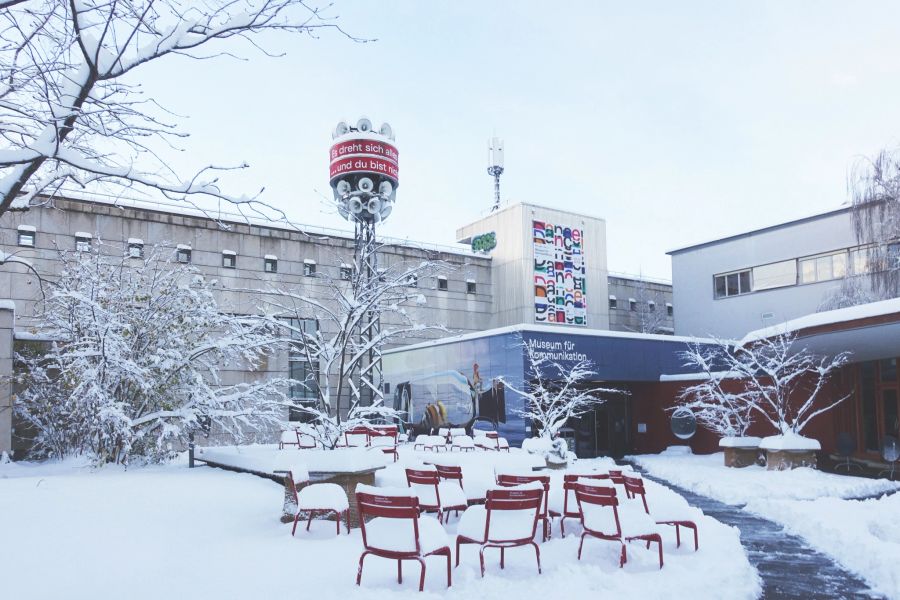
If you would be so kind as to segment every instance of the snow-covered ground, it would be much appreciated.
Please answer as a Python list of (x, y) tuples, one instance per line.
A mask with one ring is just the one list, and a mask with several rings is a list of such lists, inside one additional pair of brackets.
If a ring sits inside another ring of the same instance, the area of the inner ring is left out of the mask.
[(788, 531), (802, 537), (814, 548), (830, 556), (848, 570), (858, 574), (878, 592), (892, 598), (900, 598), (900, 493), (861, 501), (850, 498), (874, 496), (900, 488), (900, 482), (835, 475), (805, 468), (788, 471), (768, 471), (761, 467), (724, 468), (722, 454), (704, 455), (685, 454), (681, 449), (671, 449), (661, 454), (629, 457), (653, 475), (700, 494), (734, 505), (746, 505), (744, 509), (780, 524)]
[[(654, 552), (635, 542), (629, 546), (629, 563), (619, 570), (615, 545), (596, 540), (587, 540), (583, 560), (577, 562), (578, 526), (564, 540), (556, 527), (553, 540), (540, 544), (544, 575), (537, 574), (532, 549), (508, 550), (506, 570), (500, 570), (498, 556), (487, 551), (487, 577), (479, 577), (477, 550), (465, 547), (460, 567), (453, 570), (453, 588), (446, 590), (443, 558), (429, 558), (425, 594), (416, 592), (418, 569), (414, 563), (404, 564), (404, 584), (396, 584), (396, 563), (375, 557), (367, 558), (361, 589), (354, 584), (362, 544), (358, 530), (335, 538), (333, 523), (314, 523), (310, 534), (299, 528), (296, 538), (290, 535), (291, 526), (279, 523), (283, 492), (277, 484), (254, 476), (209, 468), (189, 469), (181, 462), (166, 466), (123, 470), (109, 467), (96, 471), (71, 463), (44, 465), (0, 465), (0, 527), (7, 548), (0, 562), (0, 579), (5, 597), (30, 599), (124, 597), (136, 600), (166, 598), (277, 598), (299, 594), (316, 598), (477, 597), (670, 597), (675, 589), (679, 596), (703, 598), (756, 598), (760, 592), (759, 576), (747, 560), (736, 530), (705, 516), (700, 521), (700, 551), (695, 553), (688, 545), (676, 550), (672, 534), (665, 538), (665, 568), (658, 570)], [(651, 502), (663, 502), (672, 492), (662, 486), (650, 485)], [(381, 478), (390, 481), (403, 471), (393, 465)], [(473, 465), (478, 461), (473, 454), (452, 458)], [(446, 527), (452, 541), (457, 521), (454, 516)], [(497, 460), (496, 453), (481, 453), (482, 460)], [(408, 454), (404, 461), (417, 461), (417, 454)]]

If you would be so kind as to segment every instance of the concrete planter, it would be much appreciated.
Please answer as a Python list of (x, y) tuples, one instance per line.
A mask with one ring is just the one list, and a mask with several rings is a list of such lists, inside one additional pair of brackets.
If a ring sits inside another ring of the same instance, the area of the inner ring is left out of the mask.
[(754, 465), (761, 465), (759, 444), (761, 440), (755, 437), (725, 437), (720, 440), (719, 445), (724, 450), (724, 463), (726, 467), (737, 468), (742, 468)]
[(807, 467), (815, 469), (817, 465), (817, 455), (815, 450), (786, 450), (766, 450), (767, 458), (767, 466), (768, 470), (782, 471), (802, 467)]
[(349, 503), (349, 520), (351, 528), (359, 527), (359, 516), (356, 498), (356, 488), (357, 484), (375, 485), (375, 472), (383, 467), (374, 468), (357, 471), (341, 472), (310, 472), (310, 477), (311, 483), (334, 483), (340, 485), (344, 490), (347, 495)]

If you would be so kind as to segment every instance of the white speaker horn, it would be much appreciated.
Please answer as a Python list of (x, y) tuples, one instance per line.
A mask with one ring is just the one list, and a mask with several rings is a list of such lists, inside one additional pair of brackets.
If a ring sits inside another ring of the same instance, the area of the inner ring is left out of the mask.
[(382, 203), (379, 198), (375, 197), (370, 199), (367, 204), (367, 210), (370, 214), (377, 215), (381, 212)]
[(386, 137), (393, 139), (393, 131), (391, 126), (387, 123), (383, 123), (380, 128), (379, 131), (380, 134)]
[(365, 117), (361, 117), (357, 123), (357, 127), (358, 131), (363, 132), (370, 132), (372, 129), (372, 123), (369, 119)]
[(372, 180), (367, 177), (363, 177), (358, 181), (357, 186), (359, 190), (366, 193), (371, 192), (374, 188), (374, 184)]
[(382, 220), (388, 217), (392, 210), (392, 203), (388, 202), (382, 203), (381, 213), (380, 215)]
[(380, 194), (386, 197), (390, 197), (393, 191), (393, 185), (388, 181), (384, 181), (379, 184), (379, 194)]
[(333, 133), (333, 138), (339, 137), (349, 133), (349, 126), (346, 122), (342, 121), (337, 124)]
[(348, 208), (350, 213), (357, 215), (361, 213), (364, 209), (362, 202), (359, 198), (352, 198), (348, 203)]
[(343, 196), (347, 194), (351, 191), (352, 187), (348, 181), (344, 180), (339, 180), (336, 186), (336, 190), (339, 195)]

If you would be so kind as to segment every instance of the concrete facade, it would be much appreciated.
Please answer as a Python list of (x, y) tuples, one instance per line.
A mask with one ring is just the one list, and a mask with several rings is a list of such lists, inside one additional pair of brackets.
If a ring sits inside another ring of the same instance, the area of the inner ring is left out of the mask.
[(670, 283), (659, 280), (622, 275), (610, 275), (608, 279), (609, 329), (615, 331), (627, 331), (643, 333), (670, 334), (674, 333), (674, 318), (673, 289)]
[[(457, 230), (456, 238), (462, 243), (470, 243), (473, 237), (492, 232), (496, 234), (497, 246), (491, 251), (492, 263), (492, 279), (498, 292), (494, 294), (491, 327), (501, 327), (522, 323), (535, 324), (534, 249), (532, 238), (532, 222), (536, 220), (582, 229), (584, 233), (584, 248), (587, 312), (587, 326), (592, 329), (609, 329), (609, 314), (606, 300), (608, 293), (607, 273), (606, 220), (590, 216), (531, 204), (520, 203), (508, 206)], [(559, 324), (562, 328), (582, 326)]]
[[(835, 252), (847, 252), (858, 245), (852, 226), (849, 207), (697, 245), (671, 251), (674, 294), (674, 305), (679, 313), (674, 325), (676, 335), (733, 337), (740, 338), (750, 331), (784, 322), (803, 315), (817, 312), (822, 302), (841, 287), (841, 277), (805, 284), (800, 274), (799, 260)], [(755, 284), (751, 292), (716, 298), (715, 275), (750, 270), (752, 282), (754, 267), (798, 260), (797, 275), (792, 283), (761, 290)]]
[(13, 305), (0, 303), (0, 455), (5, 452), (10, 452), (12, 448), (12, 419), (13, 415), (12, 404), (13, 399), (11, 378), (13, 374), (13, 352), (15, 317), (15, 311)]

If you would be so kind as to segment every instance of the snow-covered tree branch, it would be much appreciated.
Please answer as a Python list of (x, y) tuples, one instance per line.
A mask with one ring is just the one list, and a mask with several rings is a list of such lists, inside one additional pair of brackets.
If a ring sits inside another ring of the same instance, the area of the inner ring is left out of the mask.
[[(377, 252), (377, 246), (372, 245), (353, 259), (334, 258), (344, 277), (334, 277), (325, 273), (316, 273), (316, 281), (325, 291), (315, 296), (308, 295), (302, 288), (274, 288), (262, 292), (267, 309), (292, 345), (293, 358), (304, 363), (310, 380), (300, 383), (315, 391), (315, 401), (301, 407), (319, 427), (323, 443), (333, 448), (344, 430), (376, 420), (394, 421), (399, 415), (381, 403), (379, 390), (369, 389), (377, 384), (367, 371), (371, 353), (382, 346), (406, 337), (430, 332), (448, 332), (446, 325), (417, 323), (415, 310), (425, 304), (425, 297), (417, 287), (417, 282), (449, 272), (449, 265), (428, 259), (417, 263), (396, 263), (380, 271), (378, 277), (365, 277), (368, 254)], [(374, 314), (380, 315), (380, 328), (368, 339), (359, 335), (361, 327)]]
[[(686, 406), (693, 409), (699, 421), (705, 410), (721, 412), (712, 420), (718, 419), (723, 429), (736, 428), (753, 414), (769, 423), (778, 434), (800, 434), (812, 419), (838, 405), (849, 397), (828, 398), (824, 393), (834, 372), (847, 362), (849, 354), (842, 353), (830, 357), (817, 355), (804, 348), (792, 332), (760, 339), (743, 345), (734, 345), (730, 342), (719, 340), (706, 350), (693, 350), (686, 354), (688, 364), (708, 373), (714, 369), (723, 372), (708, 381), (685, 391)], [(720, 388), (724, 379), (735, 380), (742, 390), (738, 393), (728, 393)], [(695, 406), (691, 406), (692, 402), (700, 402)]]
[(49, 348), (16, 357), (24, 366), (19, 383), (23, 387), (16, 404), (19, 415), (36, 430), (36, 448), (48, 455), (90, 454), (99, 462), (126, 462), (137, 455), (151, 461), (167, 459), (202, 423), (209, 423), (216, 432), (240, 440), (255, 430), (279, 423), (286, 409), (285, 380), (259, 378), (256, 382), (229, 383), (222, 372), (239, 364), (252, 371), (274, 349), (272, 328), (267, 319), (227, 314), (216, 303), (211, 284), (190, 267), (169, 261), (158, 246), (148, 250), (146, 258), (133, 258), (121, 251), (109, 256), (109, 248), (99, 242), (91, 252), (59, 252), (62, 270), (51, 286), (37, 316), (51, 342)]
[(56, 195), (61, 189), (101, 188), (117, 192), (128, 190), (162, 195), (166, 198), (193, 203), (205, 197), (229, 201), (243, 210), (282, 217), (281, 212), (261, 202), (258, 195), (232, 195), (223, 190), (218, 179), (223, 171), (248, 165), (210, 165), (189, 176), (179, 175), (153, 151), (187, 137), (172, 114), (143, 94), (136, 73), (147, 63), (162, 61), (174, 65), (177, 56), (196, 59), (230, 56), (240, 40), (257, 49), (259, 34), (275, 30), (314, 35), (323, 28), (341, 29), (316, 6), (304, 0), (210, 0), (184, 3), (177, 0), (25, 0), (0, 3), (0, 215), (13, 208), (22, 209)]
[(552, 360), (529, 344), (523, 342), (522, 346), (526, 357), (526, 381), (522, 387), (518, 387), (505, 380), (503, 385), (525, 399), (524, 408), (519, 411), (520, 416), (535, 427), (539, 437), (551, 439), (556, 438), (559, 431), (569, 420), (579, 417), (605, 401), (600, 394), (620, 394), (624, 391), (608, 388), (604, 388), (590, 382), (595, 373), (589, 360), (579, 361), (572, 365), (564, 365)]

